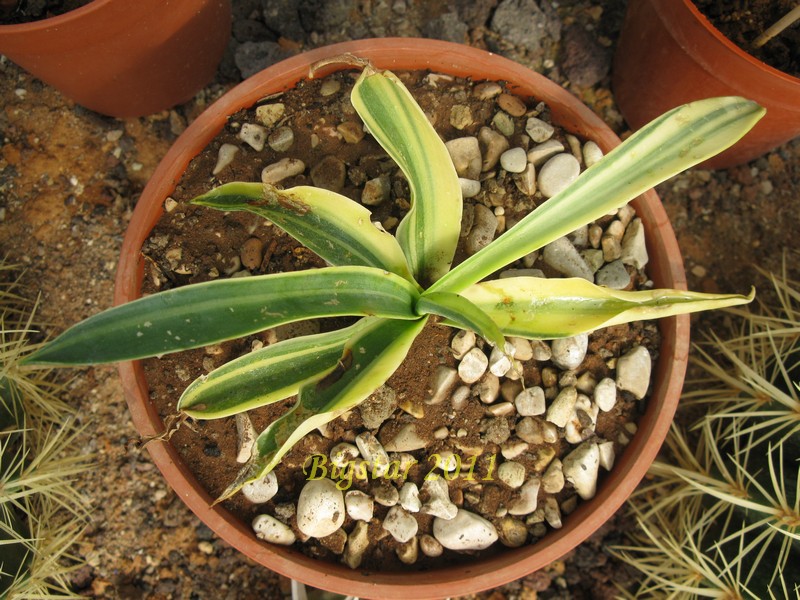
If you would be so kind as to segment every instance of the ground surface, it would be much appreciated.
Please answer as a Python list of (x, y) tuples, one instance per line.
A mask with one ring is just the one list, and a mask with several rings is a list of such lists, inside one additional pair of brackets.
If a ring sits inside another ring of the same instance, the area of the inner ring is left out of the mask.
[[(626, 127), (614, 107), (608, 72), (625, 1), (550, 0), (482, 0), (478, 2), (366, 1), (303, 2), (301, 13), (286, 13), (289, 2), (268, 2), (235, 0), (234, 39), (213, 83), (187, 103), (164, 113), (139, 119), (115, 120), (86, 111), (6, 61), (0, 63), (0, 254), (23, 266), (31, 296), (41, 293), (40, 317), (53, 333), (111, 304), (116, 262), (124, 230), (143, 186), (174, 139), (211, 101), (244, 76), (298, 50), (347, 39), (395, 35), (420, 35), (468, 43), (502, 53), (542, 72), (571, 89), (623, 135)], [(289, 581), (247, 561), (199, 523), (167, 487), (139, 443), (128, 416), (119, 382), (112, 367), (80, 371), (71, 388), (80, 421), (87, 424), (80, 451), (96, 454), (97, 467), (78, 482), (93, 504), (95, 515), (77, 552), (87, 563), (74, 581), (85, 596), (101, 598), (279, 598), (289, 594)], [(791, 143), (746, 166), (715, 172), (694, 169), (658, 188), (676, 230), (692, 290), (745, 292), (757, 280), (756, 267), (779, 271), (787, 251), (789, 275), (798, 278), (796, 234), (800, 229), (800, 143)], [(480, 598), (593, 598), (609, 593), (615, 583), (626, 585), (634, 576), (619, 567), (611, 568), (603, 547), (620, 539), (621, 520), (616, 520), (565, 559), (534, 575), (484, 594)], [(710, 327), (714, 318), (705, 318), (698, 327)]]

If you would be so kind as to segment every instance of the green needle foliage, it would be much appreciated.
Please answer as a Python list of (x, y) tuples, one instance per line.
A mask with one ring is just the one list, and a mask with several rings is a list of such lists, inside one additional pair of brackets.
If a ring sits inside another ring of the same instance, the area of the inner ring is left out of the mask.
[(776, 307), (763, 306), (757, 314), (733, 309), (735, 323), (730, 340), (710, 334), (707, 343), (696, 348), (693, 361), (702, 374), (687, 382), (692, 391), (685, 393), (681, 406), (690, 414), (704, 414), (692, 427), (674, 426), (667, 440), (668, 455), (651, 466), (651, 480), (633, 495), (630, 505), (641, 527), (628, 546), (616, 548), (615, 553), (645, 575), (636, 597), (693, 599), (705, 597), (739, 599), (800, 598), (800, 398), (800, 286), (783, 278), (772, 278), (778, 299)]
[(324, 269), (204, 283), (161, 293), (104, 312), (74, 326), (31, 358), (31, 362), (52, 365), (73, 365), (134, 359), (208, 345), (290, 322), (327, 316), (354, 316), (362, 319), (348, 329), (278, 343), (240, 358), (189, 385), (177, 407), (193, 418), (206, 419), (226, 416), (296, 395), (296, 405), (259, 435), (252, 460), (220, 498), (228, 498), (246, 482), (267, 474), (302, 436), (362, 402), (395, 371), (432, 314), (457, 327), (471, 329), (502, 350), (506, 335), (543, 339), (570, 336), (609, 324), (735, 305), (751, 301), (752, 296), (695, 294), (672, 289), (623, 294), (571, 279), (552, 281), (527, 277), (480, 283), (493, 272), (623, 205), (665, 179), (725, 149), (746, 133), (765, 112), (759, 105), (741, 98), (718, 98), (682, 106), (654, 121), (584, 172), (573, 185), (537, 208), (513, 228), (458, 266), (451, 268), (461, 225), (462, 200), (457, 175), (447, 149), (407, 89), (395, 75), (349, 56), (342, 61), (364, 68), (350, 98), (367, 129), (401, 168), (409, 183), (412, 205), (393, 236), (374, 226), (366, 208), (334, 192), (302, 186), (286, 190), (262, 183), (229, 183), (192, 200), (196, 204), (226, 211), (249, 211), (271, 220), (331, 265)]

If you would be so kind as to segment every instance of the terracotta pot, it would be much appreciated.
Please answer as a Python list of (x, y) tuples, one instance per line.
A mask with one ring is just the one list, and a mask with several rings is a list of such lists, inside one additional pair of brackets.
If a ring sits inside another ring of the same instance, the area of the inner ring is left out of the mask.
[(800, 79), (785, 74), (752, 57), (729, 40), (698, 11), (691, 0), (632, 0), (628, 4), (625, 20), (620, 36), (613, 65), (612, 82), (615, 99), (628, 124), (635, 130), (669, 109), (696, 99), (731, 95), (749, 98), (767, 108), (766, 116), (736, 145), (702, 164), (707, 168), (723, 168), (747, 162), (800, 135)]
[[(434, 598), (463, 595), (503, 584), (550, 564), (584, 540), (614, 514), (640, 481), (664, 440), (679, 399), (688, 356), (689, 319), (685, 316), (660, 321), (663, 339), (653, 392), (637, 434), (601, 485), (595, 499), (581, 504), (565, 521), (564, 528), (551, 532), (538, 543), (460, 566), (425, 572), (371, 572), (311, 559), (291, 549), (258, 542), (247, 523), (240, 522), (221, 506), (210, 506), (213, 499), (198, 484), (175, 448), (168, 443), (149, 444), (148, 450), (172, 487), (190, 508), (223, 539), (268, 568), (313, 586), (367, 598)], [(115, 294), (116, 304), (139, 297), (143, 271), (142, 244), (161, 215), (165, 198), (170, 195), (190, 161), (215, 137), (231, 114), (248, 107), (264, 96), (289, 88), (308, 75), (310, 63), (348, 51), (371, 60), (378, 67), (399, 70), (429, 69), (459, 76), (507, 81), (517, 93), (547, 102), (557, 123), (579, 136), (594, 140), (607, 152), (620, 141), (599, 118), (564, 89), (540, 75), (506, 59), (471, 47), (438, 41), (407, 39), (380, 39), (337, 44), (295, 56), (261, 72), (236, 87), (205, 111), (180, 137), (162, 161), (138, 203), (124, 241)], [(676, 239), (657, 195), (651, 190), (633, 203), (645, 224), (650, 256), (649, 274), (659, 286), (685, 289), (685, 278)], [(140, 364), (127, 362), (119, 367), (134, 424), (143, 437), (164, 431), (164, 425), (150, 399)]]
[(51, 85), (81, 105), (101, 113), (116, 117), (132, 117), (155, 113), (187, 100), (211, 80), (230, 36), (231, 18), (231, 0), (95, 0), (89, 4), (59, 16), (30, 23), (0, 26), (0, 52), (38, 78)]

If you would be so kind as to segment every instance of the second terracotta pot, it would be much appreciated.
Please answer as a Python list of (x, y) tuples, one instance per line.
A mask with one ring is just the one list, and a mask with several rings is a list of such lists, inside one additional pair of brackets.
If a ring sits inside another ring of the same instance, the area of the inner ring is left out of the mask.
[(185, 101), (211, 80), (230, 37), (231, 23), (231, 0), (95, 0), (87, 5), (59, 16), (24, 24), (0, 26), (0, 53), (81, 105), (106, 115), (117, 117), (134, 117), (155, 113)]
[[(549, 533), (537, 543), (458, 566), (422, 572), (379, 572), (350, 569), (344, 565), (314, 560), (290, 548), (259, 542), (248, 524), (240, 521), (220, 505), (212, 506), (213, 499), (198, 483), (178, 452), (170, 443), (154, 442), (147, 446), (150, 454), (176, 493), (218, 536), (267, 568), (316, 587), (364, 598), (439, 598), (462, 595), (504, 584), (548, 565), (585, 540), (615, 513), (638, 484), (657, 453), (667, 433), (680, 396), (689, 350), (689, 317), (683, 316), (660, 320), (662, 341), (651, 395), (635, 436), (591, 501), (584, 502), (566, 519), (563, 528)], [(463, 77), (505, 81), (516, 94), (547, 102), (555, 122), (578, 136), (596, 141), (606, 152), (620, 142), (610, 129), (575, 97), (542, 76), (504, 58), (465, 46), (437, 41), (409, 39), (361, 40), (322, 48), (286, 60), (246, 80), (209, 108), (183, 133), (160, 164), (137, 205), (124, 242), (115, 291), (116, 304), (140, 297), (143, 268), (142, 245), (163, 212), (163, 205), (190, 162), (221, 131), (229, 116), (266, 96), (293, 87), (297, 81), (308, 76), (311, 63), (347, 52), (369, 59), (378, 67), (394, 70), (428, 69)], [(650, 260), (648, 273), (658, 287), (685, 289), (684, 273), (676, 239), (657, 195), (651, 190), (632, 203), (645, 224)], [(165, 426), (150, 398), (140, 363), (122, 363), (120, 371), (135, 427), (143, 437), (161, 433)]]
[(700, 13), (691, 0), (630, 0), (616, 51), (612, 75), (615, 100), (629, 126), (635, 130), (670, 109), (693, 100), (718, 96), (741, 96), (756, 101), (767, 109), (766, 116), (734, 146), (701, 164), (707, 168), (723, 168), (748, 162), (800, 135), (800, 79), (785, 74), (752, 57), (729, 40)]

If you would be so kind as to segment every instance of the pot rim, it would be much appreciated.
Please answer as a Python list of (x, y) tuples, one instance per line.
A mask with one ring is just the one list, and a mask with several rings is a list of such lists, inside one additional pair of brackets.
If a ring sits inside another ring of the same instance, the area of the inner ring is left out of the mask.
[[(565, 521), (563, 529), (551, 531), (539, 542), (465, 564), (431, 571), (371, 572), (311, 559), (295, 550), (258, 541), (247, 524), (241, 522), (220, 505), (211, 506), (213, 499), (198, 484), (175, 449), (168, 442), (152, 442), (147, 449), (172, 488), (202, 521), (233, 547), (272, 570), (315, 587), (366, 598), (438, 598), (472, 593), (507, 583), (542, 568), (584, 541), (619, 509), (648, 470), (666, 436), (680, 396), (689, 353), (689, 316), (685, 315), (661, 320), (662, 345), (655, 371), (655, 385), (636, 434), (611, 471), (601, 480), (596, 497), (582, 503)], [(350, 52), (369, 59), (380, 68), (403, 70), (424, 69), (483, 79), (513, 82), (513, 91), (547, 102), (558, 124), (586, 139), (594, 139), (606, 153), (620, 142), (603, 121), (569, 92), (535, 72), (498, 55), (467, 46), (435, 40), (408, 38), (382, 38), (340, 43), (305, 52), (263, 70), (232, 89), (202, 113), (176, 141), (157, 168), (137, 204), (123, 244), (115, 288), (115, 305), (139, 297), (144, 265), (140, 252), (142, 243), (162, 213), (164, 200), (171, 194), (189, 162), (221, 130), (227, 117), (268, 94), (291, 87), (308, 73), (308, 66), (322, 59)], [(655, 192), (651, 190), (632, 202), (645, 226), (651, 262), (650, 275), (659, 286), (687, 289), (679, 248), (667, 216)], [(139, 362), (120, 363), (119, 370), (134, 425), (141, 436), (152, 436), (164, 431), (163, 423), (150, 401)], [(319, 76), (336, 70), (330, 67)]]

